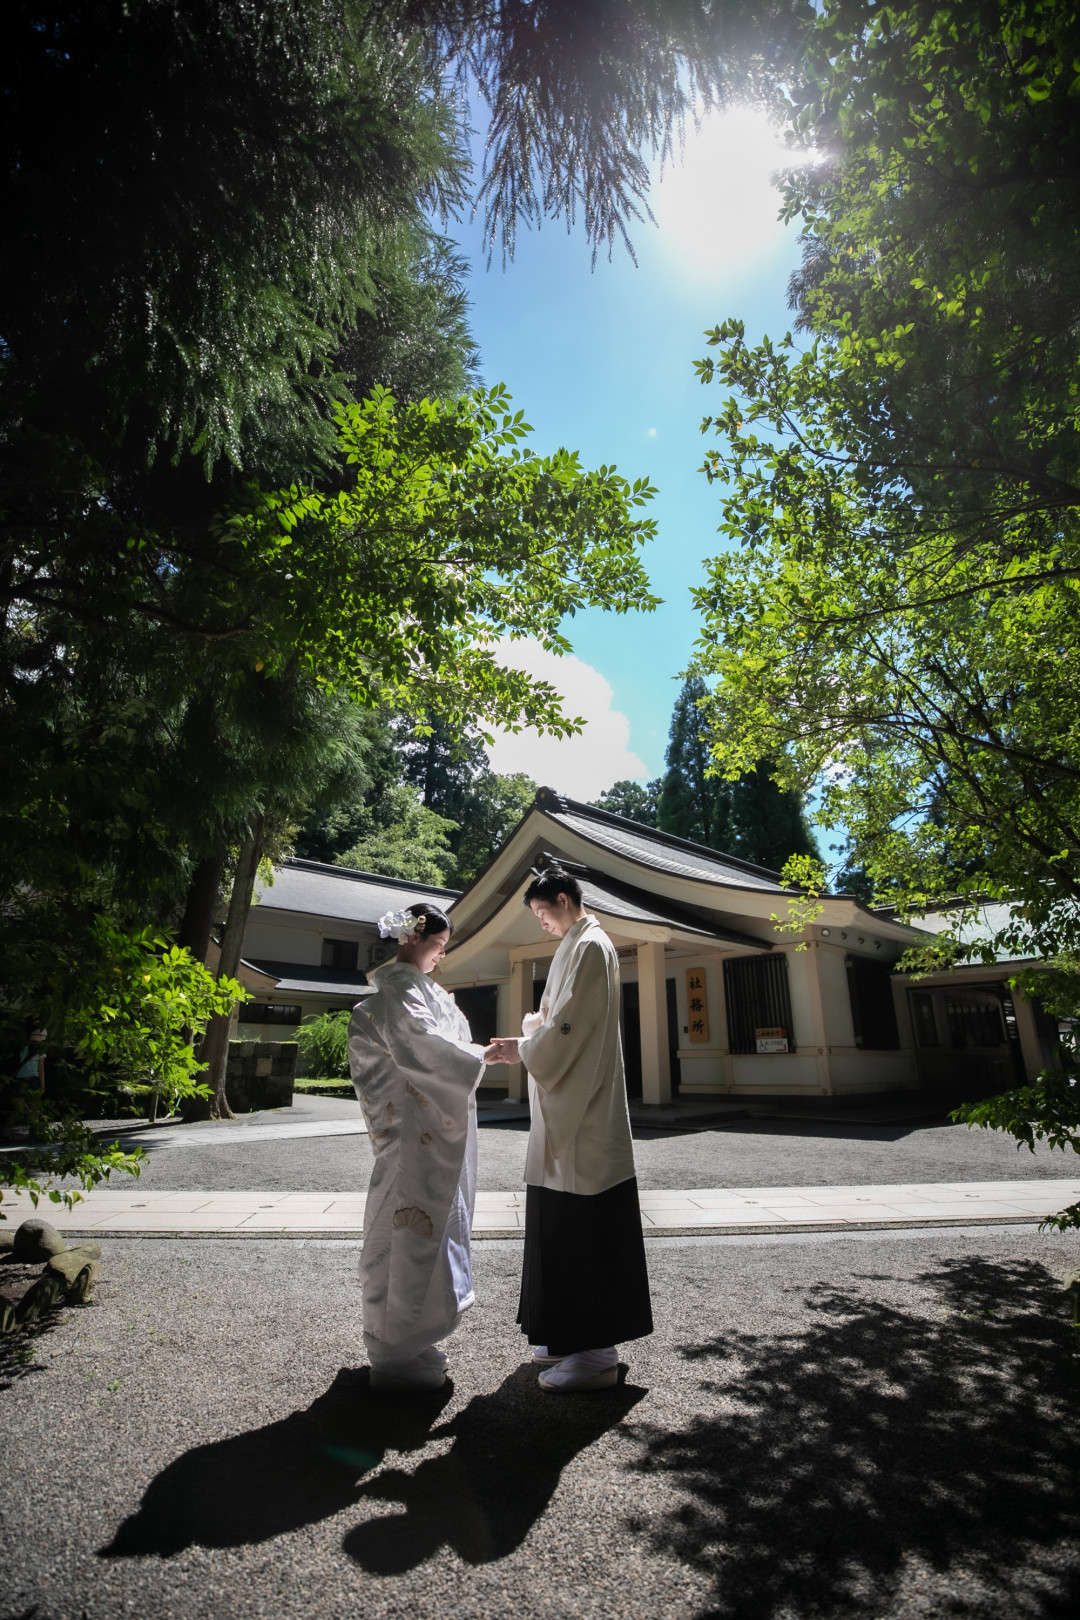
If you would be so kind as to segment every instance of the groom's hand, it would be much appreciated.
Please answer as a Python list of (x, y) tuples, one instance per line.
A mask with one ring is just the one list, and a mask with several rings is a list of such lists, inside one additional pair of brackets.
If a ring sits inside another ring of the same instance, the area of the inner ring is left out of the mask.
[(515, 1063), (519, 1061), (517, 1040), (513, 1038), (495, 1038), (486, 1050), (484, 1055), (486, 1063)]

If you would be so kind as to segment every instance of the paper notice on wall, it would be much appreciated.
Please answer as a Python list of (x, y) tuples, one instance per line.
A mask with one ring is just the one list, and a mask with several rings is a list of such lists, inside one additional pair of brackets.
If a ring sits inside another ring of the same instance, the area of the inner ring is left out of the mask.
[(780, 1027), (764, 1027), (755, 1029), (756, 1049), (757, 1054), (786, 1053), (790, 1050), (786, 1030)]

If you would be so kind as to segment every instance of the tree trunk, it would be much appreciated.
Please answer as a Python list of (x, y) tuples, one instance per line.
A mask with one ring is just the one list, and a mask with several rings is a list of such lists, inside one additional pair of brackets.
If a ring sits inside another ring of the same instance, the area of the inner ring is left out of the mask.
[[(243, 942), (262, 848), (265, 817), (261, 814), (253, 820), (238, 857), (218, 966), (218, 977), (236, 977), (241, 959)], [(199, 1054), (207, 1069), (205, 1079), (212, 1091), (209, 1112), (211, 1118), (234, 1118), (225, 1094), (226, 1069), (229, 1039), (234, 1010), (230, 1013), (214, 1017), (208, 1023)]]
[(205, 962), (209, 946), (215, 905), (226, 853), (223, 845), (199, 863), (192, 874), (182, 920), (179, 927), (177, 944), (188, 949), (196, 960)]

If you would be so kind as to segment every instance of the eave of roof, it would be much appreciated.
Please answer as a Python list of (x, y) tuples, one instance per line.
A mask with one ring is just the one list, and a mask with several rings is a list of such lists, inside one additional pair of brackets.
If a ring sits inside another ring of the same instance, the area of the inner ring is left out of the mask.
[(278, 994), (314, 994), (346, 998), (350, 996), (361, 997), (371, 992), (363, 970), (343, 970), (309, 964), (288, 963), (266, 959), (245, 959), (245, 965), (276, 981), (274, 991)]
[(604, 875), (602, 882), (590, 877), (582, 880), (583, 899), (587, 908), (608, 916), (673, 928), (684, 934), (759, 950), (773, 950), (772, 942), (713, 922), (682, 906), (652, 892), (641, 890)]

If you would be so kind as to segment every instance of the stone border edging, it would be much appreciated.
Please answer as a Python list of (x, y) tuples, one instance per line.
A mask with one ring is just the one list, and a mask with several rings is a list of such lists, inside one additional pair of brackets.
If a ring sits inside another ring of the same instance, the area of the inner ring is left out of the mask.
[[(1016, 1225), (1037, 1227), (1041, 1218), (1034, 1215), (968, 1216), (950, 1218), (853, 1221), (711, 1224), (643, 1229), (644, 1239), (693, 1236), (775, 1235), (822, 1232), (832, 1234), (857, 1231), (922, 1230)], [(99, 1228), (82, 1230), (65, 1228), (64, 1236), (77, 1240), (93, 1239), (186, 1240), (206, 1239), (300, 1241), (363, 1241), (362, 1229), (346, 1230), (339, 1227), (281, 1230), (268, 1229), (128, 1230), (109, 1232)], [(483, 1229), (472, 1234), (472, 1242), (524, 1240), (524, 1231), (521, 1227)]]

